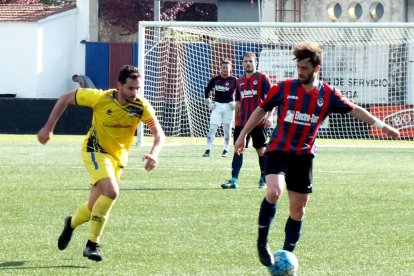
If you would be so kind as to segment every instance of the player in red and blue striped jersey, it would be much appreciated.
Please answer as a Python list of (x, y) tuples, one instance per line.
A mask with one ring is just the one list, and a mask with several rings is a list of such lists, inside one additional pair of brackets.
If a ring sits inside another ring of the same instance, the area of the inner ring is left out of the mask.
[[(265, 98), (271, 86), (268, 76), (260, 72), (256, 71), (257, 62), (256, 55), (251, 52), (246, 52), (243, 57), (243, 67), (245, 71), (244, 75), (240, 76), (237, 80), (236, 94), (235, 98), (236, 102), (236, 115), (234, 135), (234, 141), (236, 141), (244, 126), (254, 111)], [(273, 111), (269, 111), (262, 117), (262, 121), (249, 131), (247, 137), (253, 139), (253, 147), (255, 148), (259, 158), (259, 163), (261, 174), (259, 181), (259, 188), (266, 188), (266, 183), (264, 178), (265, 158), (264, 154), (265, 154), (267, 134), (266, 128), (271, 126), (273, 118)], [(239, 187), (237, 181), (243, 162), (243, 154), (234, 154), (232, 162), (232, 178), (220, 186), (224, 189), (236, 189)]]
[(312, 191), (312, 168), (313, 158), (316, 151), (314, 143), (319, 127), (324, 119), (331, 113), (348, 113), (356, 119), (380, 128), (392, 138), (399, 138), (399, 131), (375, 117), (365, 109), (351, 102), (336, 88), (329, 85), (318, 79), (321, 66), (322, 50), (317, 44), (310, 42), (305, 42), (296, 46), (293, 53), (297, 64), (298, 78), (283, 81), (271, 88), (267, 97), (253, 113), (235, 143), (235, 153), (243, 153), (248, 133), (259, 123), (266, 112), (278, 108), (278, 116), (277, 125), (268, 144), (266, 155), (266, 167), (265, 171), (267, 187), (267, 193), (261, 204), (258, 221), (258, 236), (257, 245), (260, 262), (267, 267), (272, 265), (274, 261), (268, 242), (269, 229), (276, 212), (277, 203), (285, 184), (287, 189), (289, 201), (289, 217), (285, 226), (285, 239), (283, 249), (289, 251), (293, 251), (300, 237), (302, 224), (309, 195)]

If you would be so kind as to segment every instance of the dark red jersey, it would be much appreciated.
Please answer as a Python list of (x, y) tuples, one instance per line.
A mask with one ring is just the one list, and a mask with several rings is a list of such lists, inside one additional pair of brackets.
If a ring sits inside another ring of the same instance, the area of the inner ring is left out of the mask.
[(253, 112), (265, 98), (271, 86), (268, 76), (260, 72), (256, 72), (256, 73), (249, 77), (244, 76), (240, 76), (237, 80), (236, 97), (236, 101), (240, 101), (240, 107), (237, 114), (236, 119), (235, 126), (244, 126), (250, 117)]
[(210, 91), (211, 92), (214, 88), (214, 101), (221, 103), (229, 103), (234, 101), (234, 96), (236, 88), (236, 78), (232, 76), (230, 76), (226, 78), (224, 78), (220, 76), (214, 76), (209, 82), (205, 89), (205, 98), (209, 98)]
[(320, 125), (327, 116), (332, 113), (348, 113), (354, 109), (355, 105), (341, 93), (338, 89), (323, 82), (319, 82), (318, 87), (307, 92), (297, 79), (289, 79), (279, 83), (270, 90), (268, 95), (264, 101), (260, 105), (265, 111), (269, 111), (277, 106), (277, 125), (273, 133), (267, 149), (269, 151), (276, 151), (292, 152), (296, 154), (313, 154), (317, 151), (314, 142)]

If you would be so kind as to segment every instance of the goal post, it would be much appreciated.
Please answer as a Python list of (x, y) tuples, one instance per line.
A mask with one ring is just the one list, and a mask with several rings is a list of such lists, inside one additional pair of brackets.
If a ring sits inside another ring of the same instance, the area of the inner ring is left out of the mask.
[[(139, 22), (139, 67), (143, 77), (143, 94), (152, 103), (167, 136), (205, 137), (208, 131), (210, 111), (204, 105), (204, 89), (210, 79), (219, 72), (221, 58), (229, 58), (233, 63), (233, 72), (236, 77), (243, 74), (242, 59), (244, 53), (248, 51), (256, 53), (258, 60), (258, 70), (267, 74), (273, 83), (296, 75), (296, 64), (293, 59), (292, 49), (295, 45), (304, 41), (312, 41), (321, 45), (324, 51), (320, 78), (338, 88), (352, 101), (362, 106), (381, 119), (400, 130), (402, 139), (414, 141), (414, 23), (282, 23), (214, 22)], [(358, 121), (347, 115), (331, 114), (321, 127), (318, 137), (323, 138), (337, 139), (341, 138), (382, 140), (387, 138), (382, 131)], [(149, 134), (148, 130), (143, 129), (143, 134)]]

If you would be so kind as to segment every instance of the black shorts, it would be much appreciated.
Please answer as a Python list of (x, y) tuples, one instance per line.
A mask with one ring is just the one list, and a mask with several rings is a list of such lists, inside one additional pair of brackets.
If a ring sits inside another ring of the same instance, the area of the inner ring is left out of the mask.
[(265, 175), (272, 174), (281, 174), (285, 175), (286, 186), (287, 190), (288, 190), (304, 194), (312, 193), (312, 182), (313, 160), (314, 155), (297, 155), (297, 154), (279, 151), (271, 151), (266, 153), (266, 164)]
[[(250, 137), (252, 138), (253, 142), (253, 146), (255, 149), (259, 149), (265, 147), (266, 147), (267, 132), (266, 128), (262, 125), (259, 125), (254, 128), (251, 131), (247, 136), (246, 139), (246, 147), (247, 149), (249, 143)], [(243, 127), (239, 126), (235, 126), (234, 133), (233, 132), (234, 143), (238, 138), (243, 128)]]

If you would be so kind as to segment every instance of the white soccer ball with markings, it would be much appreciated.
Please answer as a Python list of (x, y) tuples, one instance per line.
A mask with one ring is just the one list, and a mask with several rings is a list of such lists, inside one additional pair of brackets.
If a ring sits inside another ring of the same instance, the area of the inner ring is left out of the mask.
[(297, 275), (298, 267), (298, 260), (296, 256), (291, 252), (284, 250), (280, 250), (273, 253), (275, 262), (272, 266), (268, 267), (269, 271), (272, 276), (293, 276)]

